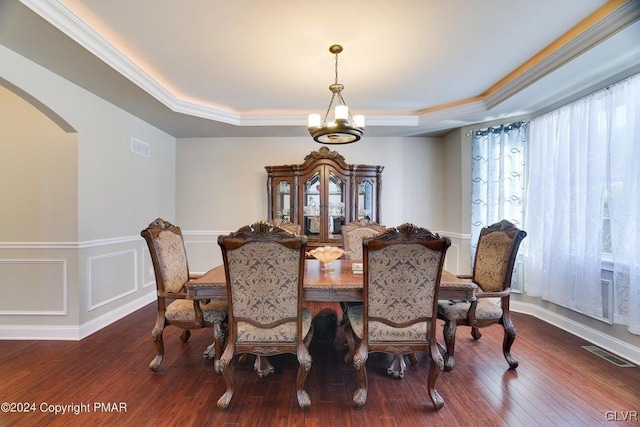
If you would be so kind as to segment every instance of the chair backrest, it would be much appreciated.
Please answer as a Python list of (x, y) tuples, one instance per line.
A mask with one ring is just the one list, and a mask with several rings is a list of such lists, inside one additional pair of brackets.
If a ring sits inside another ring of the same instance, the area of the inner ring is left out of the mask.
[(515, 262), (520, 244), (527, 234), (508, 221), (504, 220), (481, 229), (476, 250), (473, 273), (473, 281), (480, 287), (483, 292), (497, 292), (510, 287)]
[(184, 284), (189, 280), (189, 269), (187, 259), (186, 251), (180, 227), (174, 225), (160, 218), (154, 221), (145, 229), (141, 231), (141, 236), (146, 240), (154, 268), (157, 290), (173, 293), (180, 292), (183, 288)]
[(296, 236), (301, 236), (301, 229), (300, 225), (299, 225), (287, 220), (276, 219), (276, 220), (265, 221), (270, 224), (284, 229), (292, 234)]
[[(287, 322), (297, 321), (302, 311), (305, 252), (307, 241), (306, 236), (293, 236), (290, 232), (265, 222), (259, 222), (243, 227), (227, 236), (219, 236), (218, 241), (221, 248), (227, 281), (229, 320), (232, 331), (230, 335), (232, 339), (237, 336), (237, 323), (242, 322), (261, 329), (270, 329)], [(297, 337), (301, 337), (301, 331), (297, 330)], [(297, 322), (300, 329), (301, 322)]]
[[(377, 236), (364, 240), (364, 312), (364, 336), (376, 341), (402, 340), (404, 332), (394, 336), (387, 336), (389, 332), (384, 332), (384, 328), (376, 328), (375, 321), (398, 328), (405, 327), (422, 322), (429, 322), (432, 334), (435, 334), (435, 318), (437, 314), (437, 300), (445, 254), (451, 243), (449, 237), (441, 237), (425, 229), (407, 223), (396, 228), (392, 228)], [(422, 330), (425, 335), (428, 330)]]
[(354, 221), (342, 226), (343, 249), (348, 252), (344, 258), (346, 259), (359, 260), (363, 260), (362, 243), (363, 239), (375, 236), (385, 231), (386, 227), (368, 220), (362, 219), (364, 220)]

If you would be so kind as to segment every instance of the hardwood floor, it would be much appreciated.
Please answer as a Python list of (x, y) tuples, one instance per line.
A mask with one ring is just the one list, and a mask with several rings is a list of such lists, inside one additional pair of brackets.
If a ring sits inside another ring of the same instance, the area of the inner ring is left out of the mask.
[[(425, 391), (428, 368), (426, 358), (419, 354), (419, 365), (409, 366), (403, 381), (385, 375), (389, 356), (374, 354), (368, 359), (369, 391), (367, 404), (359, 411), (350, 406), (352, 395), (357, 386), (353, 366), (344, 364), (341, 330), (334, 350), (312, 349), (313, 363), (306, 387), (313, 404), (308, 412), (299, 411), (295, 395), (296, 358), (292, 355), (272, 357), (276, 373), (265, 379), (256, 377), (251, 364), (235, 365), (235, 395), (227, 411), (218, 410), (215, 403), (225, 390), (223, 378), (215, 374), (212, 363), (202, 358), (203, 349), (212, 341), (211, 332), (204, 330), (195, 331), (187, 344), (180, 342), (178, 329), (170, 327), (165, 330), (165, 357), (158, 373), (147, 368), (155, 353), (150, 337), (156, 306), (152, 304), (79, 342), (43, 341), (0, 341), (0, 401), (14, 403), (14, 410), (25, 404), (36, 411), (16, 413), (0, 412), (0, 426), (74, 426), (78, 425), (177, 426), (237, 425), (312, 426), (354, 425), (381, 426), (437, 425), (446, 426), (591, 426), (606, 425), (617, 419), (616, 425), (639, 425), (640, 418), (640, 367), (618, 367), (582, 349), (586, 342), (530, 316), (513, 314), (518, 336), (511, 351), (521, 364), (516, 371), (510, 371), (501, 353), (502, 331), (498, 326), (483, 329), (483, 338), (477, 342), (472, 341), (468, 328), (458, 329), (456, 369), (441, 374), (436, 387), (446, 402), (442, 410), (435, 412)], [(67, 406), (67, 414), (53, 414), (54, 405)], [(309, 304), (315, 313), (328, 304)], [(75, 408), (80, 414), (68, 413)]]

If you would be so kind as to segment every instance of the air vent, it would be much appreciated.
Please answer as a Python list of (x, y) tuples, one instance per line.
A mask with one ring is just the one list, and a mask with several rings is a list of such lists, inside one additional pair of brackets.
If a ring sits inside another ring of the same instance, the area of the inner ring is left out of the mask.
[(130, 152), (148, 158), (150, 157), (150, 146), (149, 144), (135, 138), (131, 138)]
[(596, 346), (580, 346), (584, 349), (602, 358), (619, 367), (633, 367), (636, 366), (632, 364), (623, 359)]

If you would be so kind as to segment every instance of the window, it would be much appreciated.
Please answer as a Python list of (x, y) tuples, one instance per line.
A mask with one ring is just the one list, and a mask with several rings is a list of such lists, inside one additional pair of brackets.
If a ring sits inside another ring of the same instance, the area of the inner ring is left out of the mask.
[(640, 335), (640, 167), (640, 74), (534, 119), (530, 123), (530, 139), (528, 161), (525, 228), (527, 232), (526, 293), (599, 319), (609, 316), (603, 309), (608, 302), (603, 297), (603, 263), (608, 267), (612, 290), (614, 322), (627, 325), (629, 332)]

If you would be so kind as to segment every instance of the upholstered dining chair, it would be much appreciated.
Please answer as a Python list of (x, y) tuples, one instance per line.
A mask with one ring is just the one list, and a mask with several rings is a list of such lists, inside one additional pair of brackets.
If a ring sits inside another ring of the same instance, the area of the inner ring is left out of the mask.
[(221, 359), (220, 366), (226, 385), (226, 391), (217, 403), (218, 408), (227, 409), (234, 392), (233, 384), (232, 363), (235, 354), (249, 353), (259, 356), (268, 356), (285, 353), (296, 354), (299, 363), (296, 386), (298, 404), (303, 411), (312, 404), (304, 387), (312, 361), (308, 347), (313, 334), (311, 312), (303, 306), (303, 282), (305, 262), (306, 236), (294, 236), (288, 231), (265, 222), (259, 222), (241, 228), (227, 236), (219, 236), (218, 241), (222, 251), (227, 287), (229, 311), (229, 331), (226, 346)]
[(519, 366), (517, 361), (510, 353), (512, 345), (516, 337), (516, 330), (510, 318), (509, 305), (510, 300), (512, 275), (520, 243), (526, 237), (527, 233), (508, 221), (503, 220), (480, 230), (472, 276), (458, 276), (471, 279), (478, 287), (476, 294), (476, 301), (469, 302), (455, 301), (444, 301), (439, 303), (438, 310), (438, 317), (444, 321), (443, 333), (446, 346), (445, 364), (444, 371), (451, 371), (455, 366), (455, 337), (457, 326), (470, 326), (473, 339), (477, 340), (481, 338), (480, 328), (496, 324), (502, 325), (504, 329), (503, 348), (503, 354), (511, 369), (515, 369)]
[(445, 404), (435, 387), (444, 363), (436, 341), (436, 326), (437, 302), (443, 264), (446, 252), (451, 243), (449, 237), (441, 237), (425, 229), (407, 223), (363, 241), (363, 268), (364, 272), (363, 295), (363, 304), (349, 306), (346, 315), (359, 343), (352, 362), (357, 373), (359, 387), (353, 395), (353, 402), (356, 407), (362, 407), (367, 400), (368, 386), (365, 364), (370, 352), (383, 352), (398, 356), (419, 351), (427, 354), (430, 359), (427, 387), (430, 398), (437, 411)]
[(344, 259), (363, 260), (362, 243), (363, 239), (374, 236), (383, 232), (387, 229), (385, 226), (370, 221), (365, 219), (351, 222), (342, 226), (342, 232), (343, 248), (347, 253)]
[(227, 310), (226, 300), (195, 301), (186, 299), (185, 283), (198, 276), (190, 275), (183, 238), (180, 227), (176, 226), (165, 220), (158, 218), (142, 231), (141, 235), (146, 241), (151, 257), (153, 265), (157, 290), (157, 301), (158, 309), (155, 325), (152, 331), (152, 340), (158, 353), (149, 366), (154, 371), (158, 370), (164, 355), (163, 333), (165, 326), (172, 325), (184, 329), (180, 337), (183, 342), (187, 341), (191, 334), (190, 329), (213, 328), (214, 344), (214, 366), (219, 372), (219, 360), (222, 353), (224, 337), (224, 324), (226, 320)]
[[(343, 248), (346, 252), (343, 258), (361, 262), (363, 258), (362, 243), (363, 239), (377, 235), (385, 231), (386, 227), (366, 219), (359, 220), (350, 222), (342, 226), (342, 234)], [(344, 314), (349, 306), (357, 303), (340, 302), (343, 313), (342, 322), (343, 329), (348, 347), (348, 351), (345, 357), (345, 363), (351, 363), (355, 349), (355, 343), (352, 330)]]

